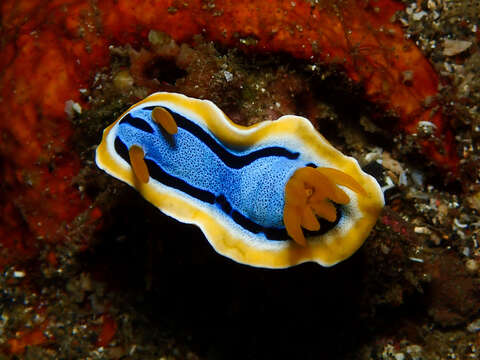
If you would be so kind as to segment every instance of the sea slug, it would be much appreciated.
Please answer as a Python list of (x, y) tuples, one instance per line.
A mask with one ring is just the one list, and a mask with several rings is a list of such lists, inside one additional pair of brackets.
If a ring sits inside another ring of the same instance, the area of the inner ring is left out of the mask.
[(326, 266), (331, 266), (351, 256), (364, 242), (375, 223), (384, 203), (383, 193), (375, 179), (362, 171), (356, 160), (344, 155), (333, 147), (318, 133), (307, 119), (292, 115), (283, 116), (275, 121), (267, 121), (248, 127), (234, 124), (213, 102), (191, 98), (178, 93), (154, 93), (131, 107), (104, 131), (103, 138), (96, 152), (96, 162), (99, 168), (134, 187), (150, 202), (166, 214), (182, 222), (198, 225), (216, 251), (238, 262), (258, 267), (283, 268), (310, 261)]

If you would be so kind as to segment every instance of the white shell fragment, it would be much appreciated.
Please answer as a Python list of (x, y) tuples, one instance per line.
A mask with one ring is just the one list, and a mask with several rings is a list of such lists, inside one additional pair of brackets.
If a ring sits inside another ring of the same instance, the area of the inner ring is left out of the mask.
[(446, 39), (443, 44), (444, 48), (443, 53), (443, 55), (448, 56), (453, 56), (461, 53), (466, 50), (472, 45), (472, 41)]

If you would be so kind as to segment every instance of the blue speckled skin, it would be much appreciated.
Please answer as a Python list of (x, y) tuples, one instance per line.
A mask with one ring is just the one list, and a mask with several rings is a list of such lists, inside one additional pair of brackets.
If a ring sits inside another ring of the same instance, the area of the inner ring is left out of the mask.
[[(179, 125), (178, 133), (172, 136), (165, 133), (151, 118), (151, 110), (135, 108), (129, 114), (134, 118), (141, 119), (153, 129), (153, 134), (126, 123), (119, 122), (117, 136), (128, 148), (134, 145), (138, 145), (142, 147), (145, 153), (145, 159), (153, 161), (167, 173), (195, 187), (213, 193), (216, 197), (223, 194), (232, 207), (243, 215), (261, 226), (280, 229), (284, 229), (283, 220), (284, 194), (286, 183), (295, 170), (306, 165), (305, 160), (300, 157), (292, 159), (281, 156), (271, 156), (261, 157), (248, 164), (237, 169), (229, 166), (208, 146), (200, 139)], [(227, 149), (231, 154), (242, 156), (269, 146), (276, 146), (272, 144), (242, 151)], [(201, 128), (214, 139), (217, 144), (225, 148), (207, 128)]]

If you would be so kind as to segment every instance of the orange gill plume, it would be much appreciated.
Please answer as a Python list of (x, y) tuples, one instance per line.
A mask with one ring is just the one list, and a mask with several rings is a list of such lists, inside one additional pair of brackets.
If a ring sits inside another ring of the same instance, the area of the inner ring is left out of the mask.
[(337, 219), (336, 209), (333, 203), (344, 205), (350, 202), (350, 198), (339, 186), (344, 186), (359, 194), (366, 196), (365, 190), (352, 177), (341, 171), (331, 168), (319, 168), (305, 167), (297, 170), (289, 180), (285, 188), (285, 202), (283, 219), (288, 235), (297, 243), (303, 246), (308, 245), (302, 230), (302, 227), (310, 231), (316, 231), (320, 230), (320, 224), (316, 216), (318, 216), (332, 222)]

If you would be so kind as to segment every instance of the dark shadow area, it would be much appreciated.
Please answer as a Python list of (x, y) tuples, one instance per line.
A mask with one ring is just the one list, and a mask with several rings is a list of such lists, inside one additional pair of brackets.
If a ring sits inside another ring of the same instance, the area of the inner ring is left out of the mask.
[(361, 284), (368, 275), (364, 257), (361, 251), (346, 261), (331, 268), (324, 268), (312, 262), (283, 270), (260, 269), (236, 263), (216, 253), (197, 227), (180, 223), (164, 215), (147, 203), (132, 189), (127, 188), (110, 215), (111, 224), (100, 234), (102, 241), (80, 261), (94, 277), (106, 283), (108, 288), (136, 310), (137, 316), (148, 319), (148, 326), (141, 326), (138, 331), (155, 333), (152, 329), (174, 333), (177, 339), (183, 339), (196, 353), (209, 359), (317, 359), (319, 354), (328, 359), (344, 358), (378, 331), (384, 331), (403, 318), (411, 318), (411, 314), (419, 312), (417, 299), (397, 312), (386, 307), (381, 316), (375, 316), (375, 322), (364, 318), (365, 298)]
[(156, 57), (148, 64), (146, 66), (144, 70), (144, 74), (145, 78), (150, 79), (156, 79), (161, 82), (165, 82), (173, 86), (177, 80), (186, 76), (188, 72), (177, 67), (174, 60), (171, 60), (160, 57)]

